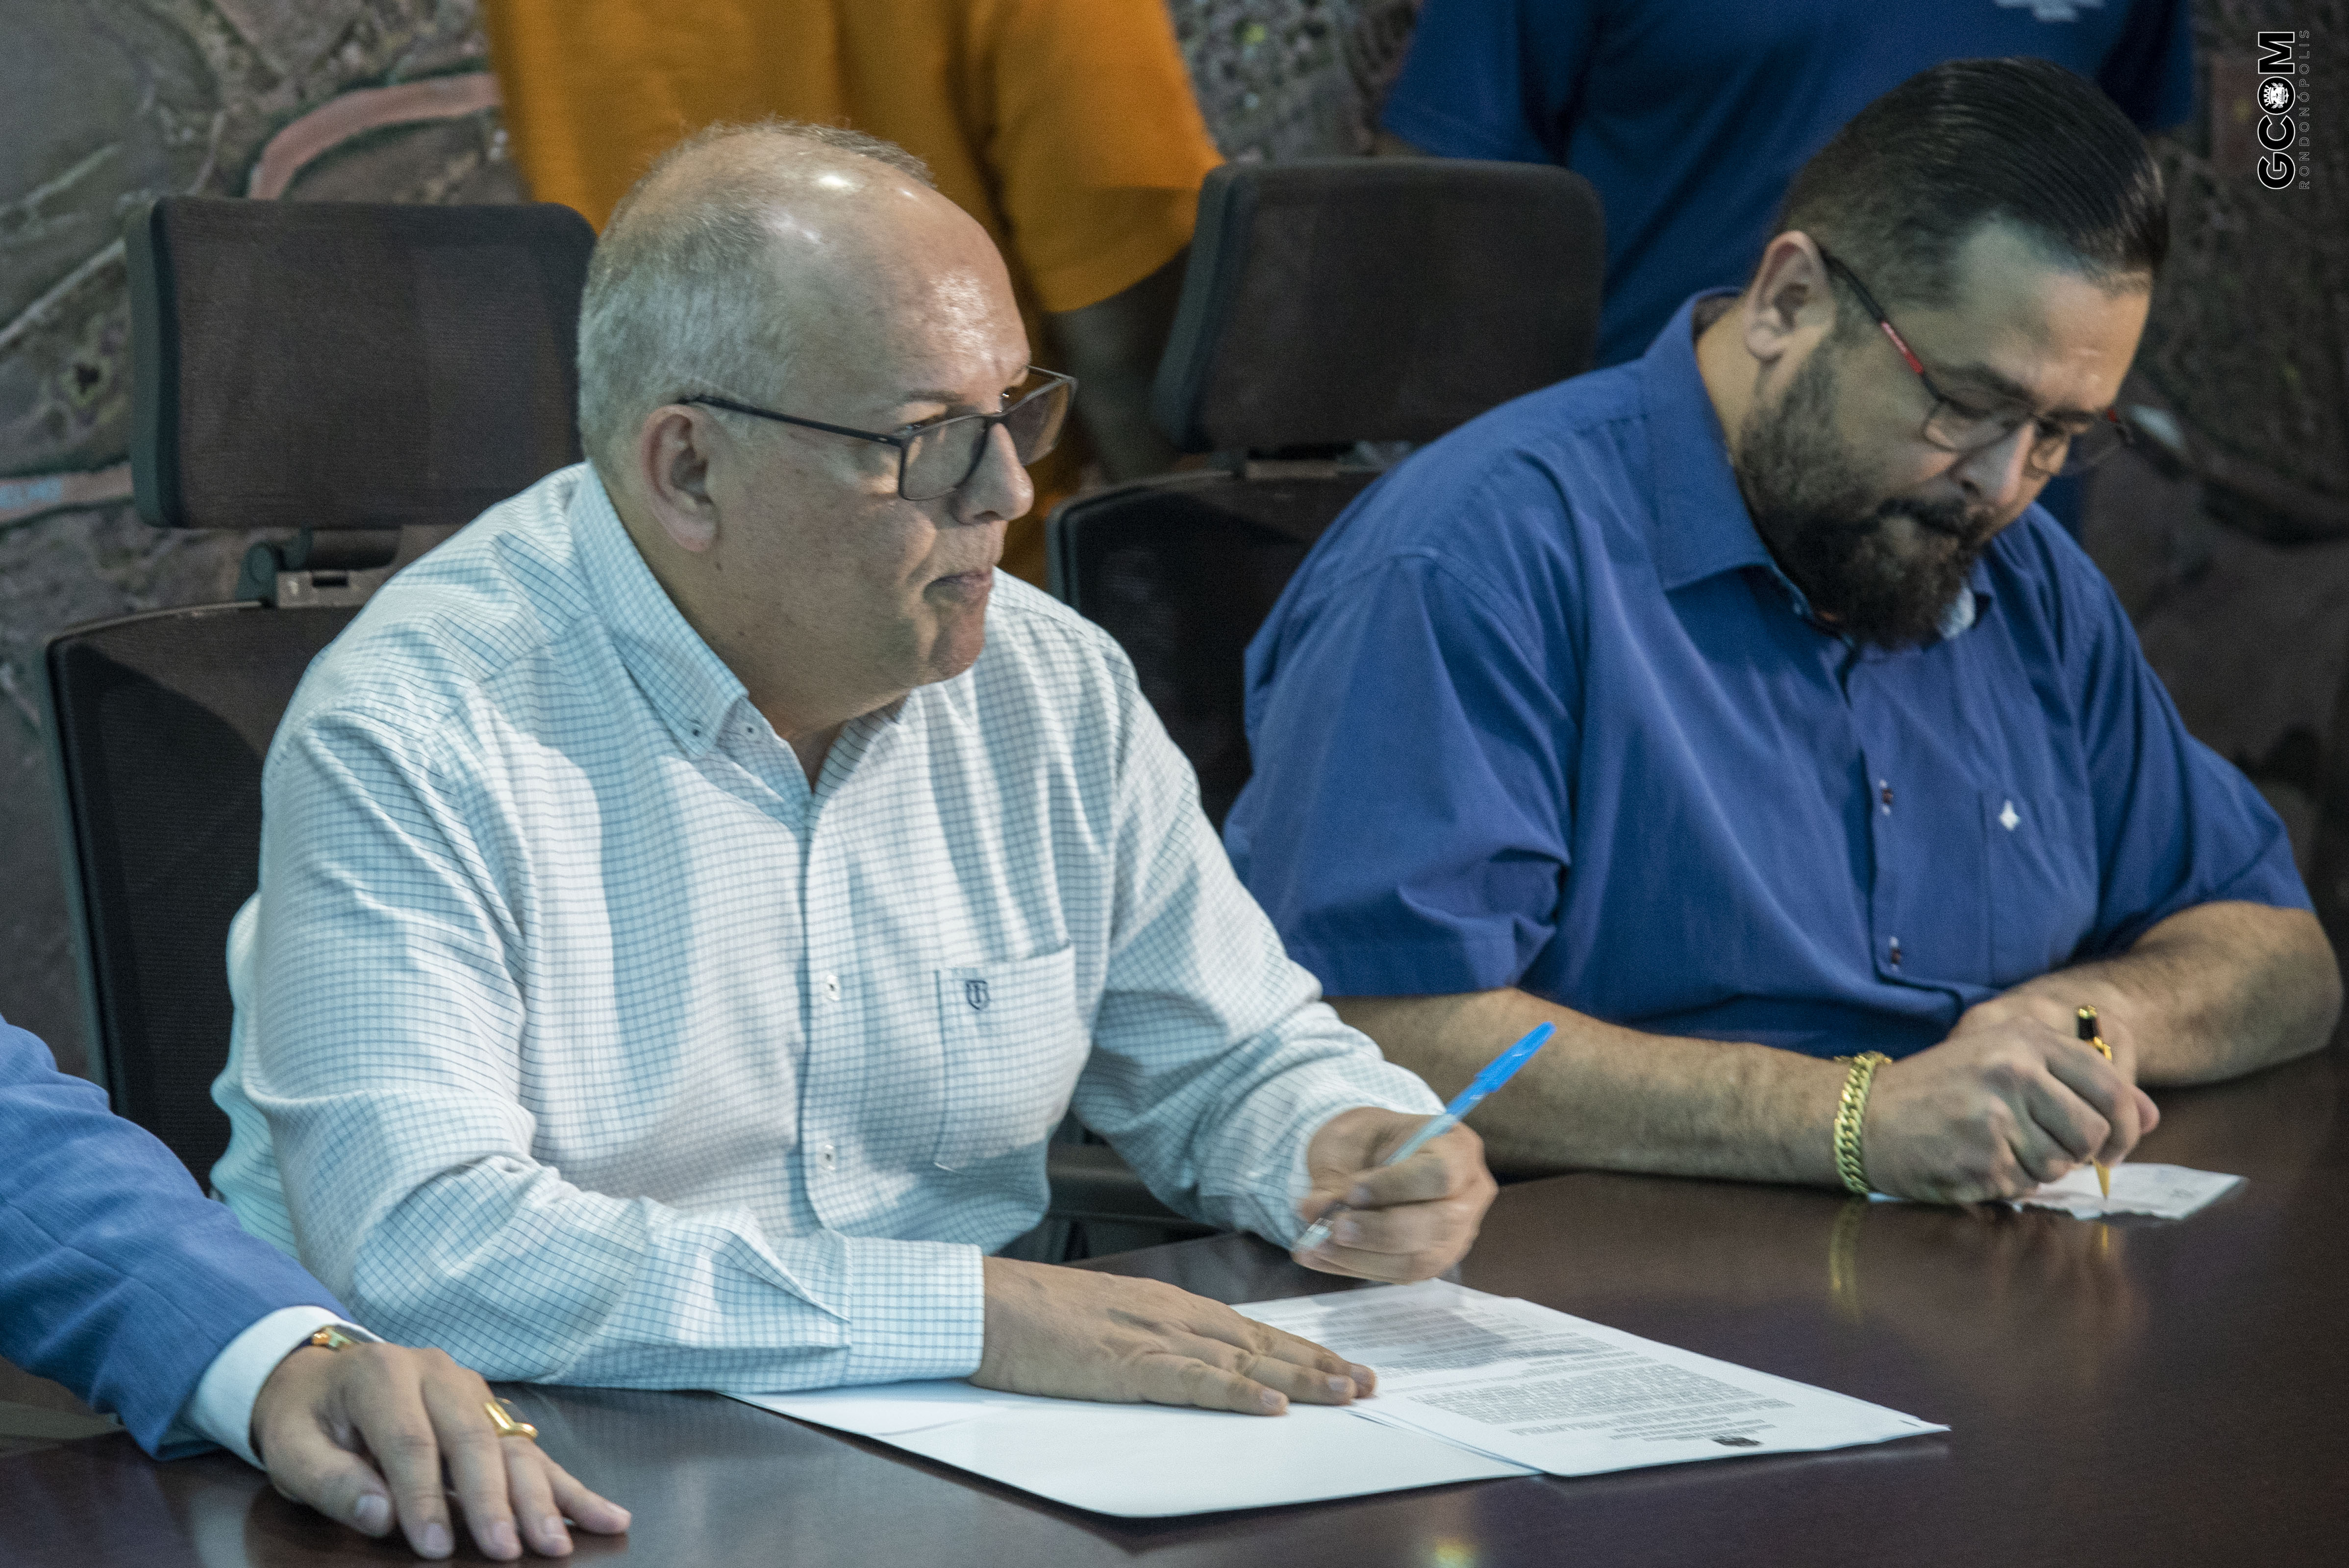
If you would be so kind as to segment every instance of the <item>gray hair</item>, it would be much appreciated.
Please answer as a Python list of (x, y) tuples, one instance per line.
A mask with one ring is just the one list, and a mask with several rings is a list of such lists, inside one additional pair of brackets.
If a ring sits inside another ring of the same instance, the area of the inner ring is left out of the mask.
[(660, 155), (619, 202), (592, 253), (581, 312), (578, 342), (579, 424), (585, 452), (608, 475), (623, 461), (627, 444), (651, 410), (690, 392), (713, 392), (750, 399), (772, 396), (789, 347), (773, 317), (771, 219), (783, 182), (758, 176), (702, 181), (681, 200), (658, 201), (653, 212), (637, 214), (647, 194), (678, 162), (713, 147), (738, 141), (754, 144), (735, 150), (772, 152), (777, 162), (827, 151), (868, 157), (935, 189), (927, 166), (893, 143), (846, 129), (770, 119), (757, 123), (708, 127)]

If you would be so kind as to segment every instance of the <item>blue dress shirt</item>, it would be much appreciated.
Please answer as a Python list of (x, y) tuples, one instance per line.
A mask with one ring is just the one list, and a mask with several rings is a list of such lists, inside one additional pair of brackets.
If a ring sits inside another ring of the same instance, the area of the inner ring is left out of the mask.
[(1899, 1056), (1940, 1041), (1964, 1007), (2064, 964), (2121, 950), (2164, 916), (2213, 899), (2308, 907), (2281, 823), (2240, 774), (2188, 735), (2107, 584), (2077, 547), (2035, 506), (1992, 542), (1940, 641), (1898, 653), (1852, 645), (1816, 624), (1749, 521), (1693, 353), (1690, 300), (1640, 361), (1566, 382), (1505, 405), (1417, 452), (1362, 495), (1319, 541), (1248, 649), (1247, 724), (1257, 770), (1228, 820), (1226, 849), (1297, 958), (1334, 995), (1434, 995), (1516, 985), (1600, 1018), (1659, 1033), (1743, 1039), (1827, 1056), (1874, 1047)]
[(225, 1207), (202, 1196), (179, 1160), (148, 1132), (113, 1115), (97, 1085), (58, 1072), (46, 1047), (34, 1035), (0, 1021), (0, 1357), (62, 1384), (99, 1410), (116, 1412), (141, 1448), (167, 1458), (205, 1445), (174, 1423), (217, 1356), (253, 1325), (287, 1306), (315, 1305), (341, 1316), (340, 1304), (291, 1259), (242, 1231)]
[(1381, 113), (1387, 129), (1440, 156), (1562, 163), (1590, 179), (1605, 204), (1608, 277), (1599, 355), (1602, 366), (1637, 357), (1681, 299), (1701, 288), (1742, 284), (1756, 262), (1786, 186), (1802, 163), (1860, 108), (1923, 68), (1956, 58), (2039, 57), (2095, 80), (2138, 125), (2154, 129), (2185, 120), (2194, 97), (2189, 0), (1426, 0), (1406, 62)]

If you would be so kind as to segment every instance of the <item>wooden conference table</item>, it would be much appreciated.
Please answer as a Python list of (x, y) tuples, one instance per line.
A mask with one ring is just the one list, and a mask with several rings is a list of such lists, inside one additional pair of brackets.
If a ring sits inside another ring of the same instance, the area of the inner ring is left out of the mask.
[[(2041, 1564), (2344, 1563), (2349, 1561), (2349, 1138), (2339, 1114), (2349, 1059), (2340, 1048), (2231, 1086), (2170, 1093), (2143, 1158), (2249, 1175), (2250, 1183), (2189, 1221), (2100, 1226), (2051, 1214), (1851, 1202), (1830, 1193), (1592, 1173), (1506, 1188), (1462, 1274), (1464, 1282), (1945, 1422), (1951, 1433), (1835, 1453), (1730, 1460), (1578, 1480), (1506, 1480), (1292, 1508), (1146, 1522), (1091, 1516), (712, 1396), (517, 1387), (506, 1391), (563, 1462), (636, 1512), (627, 1539), (580, 1538), (579, 1563), (792, 1565), (1258, 1563), (1475, 1568), (1531, 1563)], [(116, 1434), (0, 1460), (0, 1563), (44, 1568), (288, 1568), (415, 1562), (275, 1497), (260, 1475), (219, 1454), (159, 1467)], [(1157, 1277), (1232, 1302), (1331, 1288), (1260, 1242), (1226, 1236), (1101, 1259), (1090, 1266)]]

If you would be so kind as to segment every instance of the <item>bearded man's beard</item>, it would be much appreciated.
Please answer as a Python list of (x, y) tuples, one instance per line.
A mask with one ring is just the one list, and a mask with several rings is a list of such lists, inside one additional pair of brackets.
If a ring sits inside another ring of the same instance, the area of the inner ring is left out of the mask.
[[(1807, 596), (1814, 611), (1853, 639), (1896, 650), (1933, 641), (1977, 559), (2001, 526), (1990, 509), (1959, 502), (1930, 503), (1904, 499), (1877, 500), (1833, 433), (1836, 386), (1829, 344), (1822, 345), (1799, 369), (1775, 409), (1752, 408), (1742, 428), (1736, 476), (1756, 528), (1781, 566)], [(1903, 531), (1894, 521), (1903, 516), (1916, 526)], [(1910, 535), (1905, 548), (1895, 541), (1899, 533)]]

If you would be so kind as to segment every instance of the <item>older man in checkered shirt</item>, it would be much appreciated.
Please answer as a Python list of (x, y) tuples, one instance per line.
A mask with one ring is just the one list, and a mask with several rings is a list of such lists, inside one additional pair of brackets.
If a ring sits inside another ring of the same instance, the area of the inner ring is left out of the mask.
[(1403, 1165), (1377, 1167), (1438, 1105), (1427, 1088), (1339, 1022), (1232, 876), (1180, 760), (1107, 636), (992, 566), (1071, 391), (1031, 359), (1004, 268), (988, 240), (899, 150), (839, 131), (773, 125), (704, 134), (657, 164), (615, 216), (592, 264), (581, 333), (582, 429), (591, 459), (494, 509), (386, 588), (307, 675), (269, 755), (260, 890), (231, 936), (237, 1047), (217, 1092), (236, 1130), (214, 1181), (247, 1227), (294, 1252), (381, 1332), (435, 1341), (491, 1377), (750, 1391), (963, 1375), (992, 1388), (1269, 1412), (1367, 1392), (1368, 1370), (1167, 1286), (990, 1256), (1040, 1219), (1046, 1138), (1071, 1103), (1177, 1209), (1292, 1243), (1306, 1215), (1345, 1195), (1357, 1211), (1306, 1264), (1374, 1279), (1425, 1278), (1462, 1255), (1494, 1191), (1473, 1133), (1456, 1130)]

